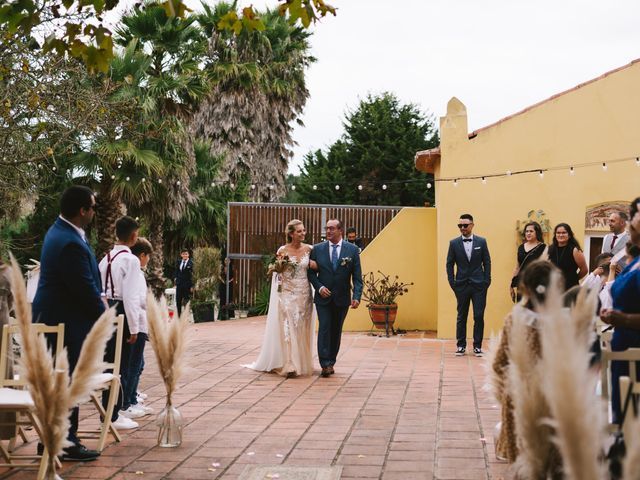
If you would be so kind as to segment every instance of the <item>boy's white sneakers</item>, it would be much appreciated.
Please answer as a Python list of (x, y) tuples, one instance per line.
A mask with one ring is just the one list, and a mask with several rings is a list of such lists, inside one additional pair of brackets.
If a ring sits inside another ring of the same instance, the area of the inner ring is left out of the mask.
[(112, 422), (112, 425), (118, 430), (125, 430), (138, 428), (139, 424), (133, 420), (121, 414), (120, 413), (116, 421)]

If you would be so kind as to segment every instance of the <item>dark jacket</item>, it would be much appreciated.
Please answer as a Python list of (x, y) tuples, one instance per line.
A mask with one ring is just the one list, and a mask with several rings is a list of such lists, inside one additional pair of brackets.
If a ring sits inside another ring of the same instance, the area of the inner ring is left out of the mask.
[[(326, 241), (315, 245), (310, 255), (310, 260), (315, 260), (318, 265), (318, 272), (308, 269), (308, 278), (315, 290), (314, 302), (323, 306), (332, 302), (338, 306), (347, 306), (351, 304), (352, 299), (360, 301), (363, 287), (359, 250), (357, 246), (343, 240), (337, 267), (335, 273), (330, 260), (329, 246), (330, 242)], [(327, 298), (322, 297), (319, 293), (320, 288), (324, 286), (331, 291), (331, 296)], [(351, 292), (351, 285), (353, 281), (353, 296)]]
[(193, 286), (193, 268), (194, 264), (191, 258), (189, 258), (185, 267), (183, 270), (179, 270), (182, 263), (182, 259), (179, 260), (176, 265), (176, 287), (182, 289), (191, 289)]
[(50, 325), (65, 324), (65, 345), (77, 345), (81, 344), (95, 322), (105, 309), (101, 296), (101, 280), (96, 259), (91, 248), (74, 228), (59, 217), (46, 234), (41, 254), (41, 265), (38, 287), (33, 303), (33, 321)]
[[(452, 289), (470, 284), (474, 286), (488, 288), (491, 282), (491, 260), (486, 240), (482, 237), (473, 234), (471, 261), (468, 259), (463, 244), (462, 236), (457, 237), (450, 241), (446, 264), (447, 275), (449, 283)], [(454, 263), (457, 267), (454, 275)]]

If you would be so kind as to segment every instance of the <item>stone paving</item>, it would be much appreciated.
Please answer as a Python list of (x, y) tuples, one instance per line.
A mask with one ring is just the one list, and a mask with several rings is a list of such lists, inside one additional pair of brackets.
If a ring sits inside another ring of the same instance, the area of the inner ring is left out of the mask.
[[(388, 338), (359, 333), (345, 333), (334, 376), (328, 378), (312, 377), (288, 379), (243, 368), (241, 364), (250, 363), (258, 353), (264, 326), (264, 317), (190, 325), (186, 369), (174, 401), (186, 420), (182, 447), (164, 450), (155, 446), (157, 432), (153, 415), (142, 420), (140, 429), (123, 432), (123, 442), (110, 444), (97, 461), (85, 464), (65, 463), (61, 476), (66, 479), (154, 480), (159, 479), (238, 479), (247, 466), (256, 465), (324, 467), (342, 465), (342, 479), (498, 479), (507, 477), (508, 466), (495, 460), (492, 429), (499, 419), (499, 410), (484, 388), (485, 372), (483, 360), (470, 355), (454, 357), (455, 342), (436, 340), (433, 334), (419, 332)], [(158, 411), (163, 407), (163, 390), (150, 347), (140, 388), (150, 396), (146, 402)], [(35, 478), (34, 472), (16, 470), (0, 476), (14, 480)], [(96, 421), (87, 407), (82, 422), (91, 423)], [(20, 448), (27, 450), (35, 447), (31, 444)], [(275, 473), (264, 478), (279, 478)]]

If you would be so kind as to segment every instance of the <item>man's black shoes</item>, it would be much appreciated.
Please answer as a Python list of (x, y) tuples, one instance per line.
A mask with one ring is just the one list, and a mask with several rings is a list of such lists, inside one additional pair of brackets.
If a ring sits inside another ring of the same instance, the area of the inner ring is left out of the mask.
[[(76, 461), (83, 462), (96, 460), (100, 455), (99, 451), (87, 449), (83, 444), (76, 444), (63, 450), (63, 454), (59, 458), (63, 461)], [(42, 456), (44, 449), (43, 444), (39, 443), (37, 445), (37, 454)]]

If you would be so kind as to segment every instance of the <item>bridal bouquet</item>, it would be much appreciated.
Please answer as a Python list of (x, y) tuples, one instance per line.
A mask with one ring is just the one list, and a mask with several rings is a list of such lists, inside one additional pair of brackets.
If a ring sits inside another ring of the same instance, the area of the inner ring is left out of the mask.
[(277, 255), (273, 263), (268, 264), (268, 275), (272, 275), (273, 273), (277, 273), (278, 288), (278, 292), (282, 292), (282, 275), (285, 271), (290, 270), (295, 271), (298, 265), (297, 262), (293, 261), (288, 255)]

